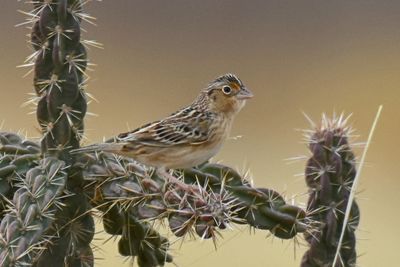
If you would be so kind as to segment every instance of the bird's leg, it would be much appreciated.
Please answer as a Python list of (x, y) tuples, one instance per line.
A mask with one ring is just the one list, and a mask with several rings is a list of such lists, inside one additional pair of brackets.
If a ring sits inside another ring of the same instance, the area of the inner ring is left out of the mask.
[(190, 185), (186, 184), (182, 181), (171, 174), (164, 168), (157, 168), (156, 171), (157, 175), (158, 175), (163, 178), (164, 178), (166, 183), (171, 183), (175, 184), (186, 191), (188, 191), (189, 188), (190, 190)]
[(201, 193), (197, 187), (196, 189), (196, 186), (189, 184), (184, 183), (183, 181), (170, 174), (166, 169), (162, 168), (157, 168), (156, 171), (157, 175), (165, 179), (165, 185), (166, 187), (167, 183), (172, 183), (174, 184), (179, 188), (186, 192), (184, 197), (182, 200), (183, 202), (186, 197), (187, 197), (187, 194), (198, 197), (201, 199), (202, 197)]

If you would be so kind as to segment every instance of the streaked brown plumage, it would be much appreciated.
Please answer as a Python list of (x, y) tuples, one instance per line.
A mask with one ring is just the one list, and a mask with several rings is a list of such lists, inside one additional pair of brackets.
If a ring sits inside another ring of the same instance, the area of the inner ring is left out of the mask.
[(75, 152), (95, 151), (99, 150), (117, 154), (132, 158), (143, 164), (154, 167), (163, 172), (168, 169), (187, 168), (203, 163), (215, 155), (221, 147), (223, 142), (229, 135), (234, 117), (243, 107), (247, 99), (252, 98), (252, 94), (234, 74), (227, 74), (217, 78), (206, 87), (198, 96), (192, 104), (178, 111), (163, 119), (143, 126), (132, 131), (120, 134), (112, 140), (115, 142), (91, 145), (74, 151)]

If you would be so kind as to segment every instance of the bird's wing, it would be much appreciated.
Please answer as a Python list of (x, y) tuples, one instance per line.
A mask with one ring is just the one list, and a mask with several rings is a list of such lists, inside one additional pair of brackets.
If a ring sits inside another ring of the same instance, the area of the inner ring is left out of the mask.
[(134, 145), (143, 145), (161, 147), (165, 147), (182, 144), (191, 144), (193, 145), (200, 144), (208, 140), (214, 130), (212, 126), (215, 121), (215, 117), (213, 113), (205, 112), (201, 112), (189, 107), (175, 113), (163, 120), (148, 124), (133, 131), (121, 134), (116, 139), (117, 142), (123, 142)]

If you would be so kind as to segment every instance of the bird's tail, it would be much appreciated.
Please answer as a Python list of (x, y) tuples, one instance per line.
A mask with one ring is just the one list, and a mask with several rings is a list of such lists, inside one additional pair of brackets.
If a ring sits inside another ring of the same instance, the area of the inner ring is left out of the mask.
[(122, 148), (124, 144), (120, 143), (101, 143), (99, 144), (95, 144), (83, 147), (76, 149), (71, 150), (70, 153), (73, 154), (78, 154), (95, 152), (100, 151), (115, 153), (118, 153)]

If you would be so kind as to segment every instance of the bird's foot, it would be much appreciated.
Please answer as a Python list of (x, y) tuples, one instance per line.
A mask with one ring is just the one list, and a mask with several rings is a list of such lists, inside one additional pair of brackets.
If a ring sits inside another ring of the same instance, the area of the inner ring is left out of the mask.
[(169, 173), (168, 171), (161, 169), (157, 169), (157, 173), (160, 177), (164, 178), (166, 183), (173, 184), (184, 191), (190, 193), (196, 193), (196, 188), (192, 185), (184, 183), (183, 181)]

